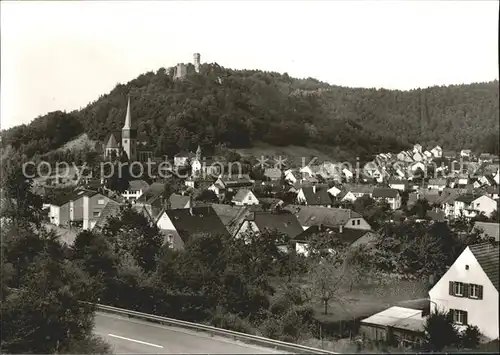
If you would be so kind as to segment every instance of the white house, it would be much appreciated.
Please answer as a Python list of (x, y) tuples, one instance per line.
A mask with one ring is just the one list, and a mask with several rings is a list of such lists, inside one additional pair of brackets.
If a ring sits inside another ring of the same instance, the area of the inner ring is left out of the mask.
[(441, 158), (442, 156), (442, 152), (443, 152), (441, 147), (438, 145), (434, 147), (431, 151), (432, 155), (436, 158)]
[(188, 152), (180, 152), (174, 156), (174, 165), (177, 167), (182, 167), (186, 166), (190, 164), (190, 160), (192, 160), (196, 158), (196, 156), (194, 153)]
[(310, 206), (288, 205), (283, 209), (295, 215), (299, 221), (304, 231), (313, 226), (321, 226), (327, 228), (366, 230), (367, 231), (371, 230), (371, 227), (367, 221), (359, 214), (349, 209), (333, 208), (329, 208), (317, 206)]
[(483, 243), (466, 247), (453, 264), (429, 292), (431, 311), (450, 311), (456, 323), (463, 326), (470, 324), (477, 326), (483, 335), (493, 340), (499, 338), (499, 319), (498, 314), (499, 292), (499, 249), (498, 244)]
[(401, 196), (399, 190), (388, 188), (375, 188), (373, 192), (373, 198), (379, 200), (384, 200), (390, 205), (391, 209), (395, 210), (400, 208), (401, 206), (402, 201), (401, 200)]
[(284, 177), (285, 181), (288, 181), (289, 183), (294, 184), (301, 180), (301, 173), (288, 169), (290, 170), (285, 171), (284, 173)]
[(389, 185), (391, 189), (395, 189), (400, 191), (404, 191), (408, 189), (408, 181), (402, 180), (398, 180), (392, 179), (389, 181)]
[(419, 144), (415, 144), (413, 148), (413, 153), (421, 153), (422, 151), (422, 146)]
[(129, 182), (129, 188), (121, 194), (127, 201), (136, 201), (144, 192), (149, 186), (149, 184), (143, 180), (133, 180)]
[(447, 183), (446, 179), (430, 179), (428, 183), (428, 189), (430, 190), (434, 190), (443, 191), (445, 187), (446, 189)]
[(328, 193), (333, 196), (336, 197), (341, 193), (341, 191), (338, 187), (334, 186), (333, 186), (327, 190)]
[(433, 156), (433, 155), (430, 151), (426, 150), (423, 154), (426, 159), (426, 160), (430, 160)]
[(424, 160), (424, 157), (422, 153), (420, 152), (415, 152), (413, 155), (413, 160), (417, 162)]
[(351, 181), (352, 180), (354, 175), (353, 174), (349, 169), (345, 168), (342, 171), (343, 177), (344, 175), (347, 181)]
[(259, 200), (258, 199), (252, 191), (248, 189), (240, 189), (232, 199), (232, 201), (235, 205), (240, 206), (255, 205), (259, 204)]
[(485, 216), (489, 217), (492, 213), (494, 211), (497, 209), (497, 201), (487, 195), (484, 195), (479, 197), (472, 201), (471, 206), (472, 209), (478, 213), (484, 213)]
[(471, 155), (471, 150), (467, 149), (465, 150), (461, 150), (460, 155), (462, 157), (470, 157)]

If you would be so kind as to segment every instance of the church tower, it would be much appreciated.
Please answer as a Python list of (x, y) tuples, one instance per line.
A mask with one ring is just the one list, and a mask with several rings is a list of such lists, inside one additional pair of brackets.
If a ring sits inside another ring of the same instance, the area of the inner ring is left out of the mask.
[(198, 147), (196, 151), (196, 159), (201, 162), (201, 154), (202, 154), (200, 145), (198, 145)]
[(122, 146), (128, 157), (129, 161), (133, 161), (137, 160), (137, 152), (136, 148), (137, 130), (134, 128), (132, 128), (131, 116), (130, 103), (130, 96), (128, 96), (127, 110), (124, 125), (122, 129)]

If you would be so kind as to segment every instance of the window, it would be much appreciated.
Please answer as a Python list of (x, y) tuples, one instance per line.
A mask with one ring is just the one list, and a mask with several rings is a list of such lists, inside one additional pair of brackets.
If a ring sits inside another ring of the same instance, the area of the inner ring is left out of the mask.
[(99, 211), (93, 211), (93, 217), (99, 217), (100, 213)]
[(472, 298), (478, 298), (479, 289), (479, 285), (471, 284), (469, 286), (469, 297)]
[(357, 225), (360, 225), (360, 220), (357, 220)]
[(454, 309), (450, 309), (450, 311), (452, 314), (454, 322), (460, 324), (467, 324), (467, 313), (466, 311)]
[(468, 289), (468, 297), (472, 299), (479, 299), (479, 300), (483, 299), (483, 286), (481, 285), (473, 284), (469, 284)]
[(103, 205), (104, 203), (104, 199), (99, 199), (98, 202), (99, 205)]
[(480, 207), (480, 203), (476, 203), (476, 207)]
[(464, 284), (460, 282), (454, 282), (453, 285), (453, 294), (456, 296), (464, 296)]
[(356, 223), (356, 221), (354, 219), (352, 222), (353, 227)]
[(125, 144), (127, 144), (127, 140), (125, 138), (124, 143)]

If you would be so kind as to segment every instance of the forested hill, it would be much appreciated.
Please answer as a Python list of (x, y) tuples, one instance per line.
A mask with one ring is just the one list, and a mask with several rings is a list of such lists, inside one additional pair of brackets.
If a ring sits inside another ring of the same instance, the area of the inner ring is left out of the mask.
[(29, 125), (16, 127), (2, 133), (2, 145), (11, 144), (29, 156), (37, 152), (41, 154), (60, 145), (83, 132), (87, 132), (91, 139), (103, 140), (110, 131), (121, 129), (125, 116), (127, 95), (131, 94), (132, 116), (142, 138), (158, 155), (166, 154), (170, 156), (183, 149), (195, 149), (198, 144), (209, 147), (222, 143), (234, 148), (251, 147), (257, 140), (275, 145), (334, 146), (362, 157), (368, 157), (382, 151), (396, 151), (416, 142), (426, 145), (438, 144), (449, 150), (467, 148), (489, 151), (499, 148), (493, 142), (498, 141), (499, 119), (499, 104), (498, 81), (483, 83), (402, 91), (337, 87), (312, 79), (296, 79), (284, 74), (251, 70), (232, 70), (213, 64), (203, 64), (198, 75), (190, 64), (185, 80), (173, 80), (171, 71), (163, 68), (144, 74), (124, 85), (119, 84), (110, 92), (81, 110), (70, 113), (57, 112), (38, 118)]

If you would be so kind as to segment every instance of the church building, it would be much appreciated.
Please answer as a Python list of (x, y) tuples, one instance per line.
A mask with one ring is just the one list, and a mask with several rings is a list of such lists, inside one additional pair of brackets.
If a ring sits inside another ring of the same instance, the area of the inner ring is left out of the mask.
[(118, 158), (121, 154), (125, 153), (129, 161), (135, 161), (139, 160), (143, 161), (147, 161), (147, 159), (152, 157), (152, 152), (148, 151), (140, 151), (137, 147), (137, 139), (138, 137), (137, 130), (132, 122), (130, 96), (128, 96), (127, 108), (124, 125), (121, 131), (113, 132), (109, 134), (104, 143), (104, 147), (103, 151), (105, 159), (109, 159), (115, 154)]

